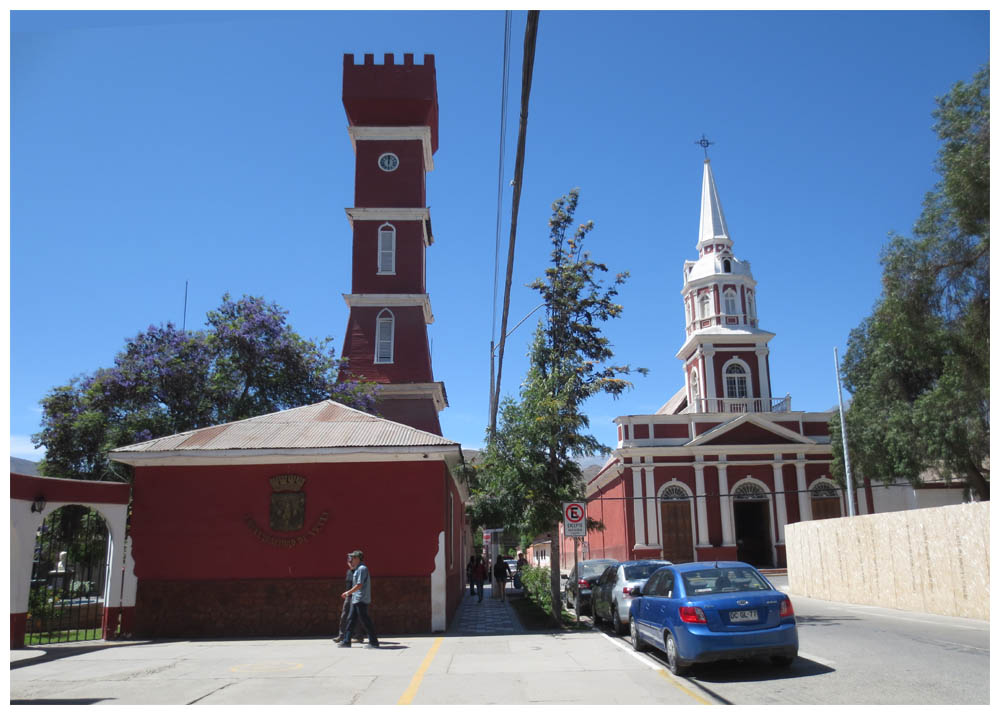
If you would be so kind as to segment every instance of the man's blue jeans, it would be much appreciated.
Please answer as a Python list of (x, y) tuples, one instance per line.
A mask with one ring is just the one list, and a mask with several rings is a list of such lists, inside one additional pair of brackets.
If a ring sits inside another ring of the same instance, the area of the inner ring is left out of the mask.
[(375, 633), (374, 626), (368, 614), (368, 603), (352, 602), (346, 628), (347, 640), (342, 642), (350, 644), (350, 634), (355, 632), (354, 628), (359, 619), (367, 634), (369, 645), (378, 645), (378, 639)]

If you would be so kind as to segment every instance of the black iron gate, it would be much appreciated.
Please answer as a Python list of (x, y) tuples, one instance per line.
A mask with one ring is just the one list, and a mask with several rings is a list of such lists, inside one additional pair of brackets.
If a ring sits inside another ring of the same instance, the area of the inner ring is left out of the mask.
[(103, 613), (109, 537), (109, 531), (103, 518), (97, 511), (81, 505), (69, 505), (57, 509), (45, 519), (36, 536), (25, 640), (26, 645), (100, 639)]

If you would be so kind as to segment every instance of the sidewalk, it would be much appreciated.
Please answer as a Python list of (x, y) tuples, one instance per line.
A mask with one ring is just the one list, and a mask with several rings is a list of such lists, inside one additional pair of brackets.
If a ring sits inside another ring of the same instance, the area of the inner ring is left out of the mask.
[[(520, 634), (524, 632), (519, 620), (508, 602), (494, 599), (492, 586), (487, 586), (484, 590), (483, 600), (479, 602), (477, 597), (470, 596), (468, 589), (466, 589), (456, 615), (447, 631), (448, 636), (461, 635), (501, 635)], [(513, 597), (521, 599), (522, 594), (518, 590)], [(507, 594), (509, 599), (512, 589), (509, 588)]]

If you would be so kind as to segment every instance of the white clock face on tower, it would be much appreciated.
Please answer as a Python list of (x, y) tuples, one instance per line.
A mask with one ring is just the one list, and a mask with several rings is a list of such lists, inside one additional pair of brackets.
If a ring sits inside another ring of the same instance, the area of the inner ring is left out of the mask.
[(388, 172), (395, 171), (399, 165), (399, 159), (394, 153), (383, 153), (378, 159), (378, 165), (381, 170)]

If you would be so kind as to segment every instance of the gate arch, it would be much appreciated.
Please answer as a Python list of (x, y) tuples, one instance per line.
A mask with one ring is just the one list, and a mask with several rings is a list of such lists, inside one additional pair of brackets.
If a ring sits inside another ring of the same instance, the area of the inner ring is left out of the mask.
[(10, 588), (11, 622), (10, 635), (11, 648), (23, 648), (24, 643), (36, 534), (46, 517), (62, 507), (74, 504), (88, 507), (99, 513), (108, 527), (109, 534), (108, 563), (112, 565), (105, 580), (101, 635), (107, 639), (117, 632), (120, 618), (122, 632), (130, 632), (135, 606), (136, 583), (130, 545), (125, 532), (130, 490), (129, 484), (50, 478), (11, 473), (10, 522)]

